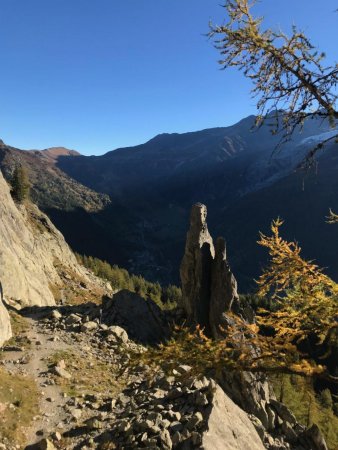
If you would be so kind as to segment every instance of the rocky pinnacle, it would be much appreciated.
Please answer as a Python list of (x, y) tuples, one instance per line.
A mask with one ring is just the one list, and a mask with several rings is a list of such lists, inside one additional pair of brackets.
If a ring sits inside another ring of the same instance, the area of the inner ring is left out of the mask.
[(226, 256), (225, 240), (219, 237), (214, 248), (213, 240), (208, 230), (206, 219), (207, 215), (207, 209), (205, 205), (198, 203), (192, 206), (190, 221), (190, 226), (187, 236), (185, 251), (181, 265), (180, 271), (182, 286), (182, 306), (185, 311), (190, 322), (199, 324), (204, 327), (206, 333), (214, 337), (218, 336), (220, 327), (223, 322), (223, 314), (231, 310), (234, 303), (238, 303), (237, 283), (230, 269)]

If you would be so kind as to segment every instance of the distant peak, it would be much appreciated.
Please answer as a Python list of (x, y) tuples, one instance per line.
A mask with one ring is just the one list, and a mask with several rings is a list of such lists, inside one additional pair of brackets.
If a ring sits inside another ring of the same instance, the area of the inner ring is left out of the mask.
[(68, 149), (64, 147), (52, 147), (43, 150), (41, 151), (45, 154), (47, 154), (51, 156), (78, 156), (81, 154), (80, 153), (74, 150)]
[(166, 133), (162, 133), (158, 134), (149, 140), (148, 142), (155, 142), (160, 140), (165, 139), (169, 137), (176, 136), (180, 135), (180, 133), (170, 133), (164, 132)]
[(53, 147), (42, 150), (31, 150), (31, 152), (33, 152), (37, 155), (39, 155), (44, 158), (54, 163), (58, 160), (59, 157), (64, 156), (78, 156), (82, 155), (77, 151), (68, 149), (64, 147)]

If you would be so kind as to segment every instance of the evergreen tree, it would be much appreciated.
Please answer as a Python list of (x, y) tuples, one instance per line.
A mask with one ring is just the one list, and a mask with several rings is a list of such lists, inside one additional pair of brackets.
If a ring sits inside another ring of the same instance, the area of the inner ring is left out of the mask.
[(11, 184), (12, 184), (12, 190), (11, 192), (14, 199), (20, 203), (21, 203), (28, 199), (30, 194), (30, 184), (27, 169), (21, 165), (17, 165), (13, 173)]

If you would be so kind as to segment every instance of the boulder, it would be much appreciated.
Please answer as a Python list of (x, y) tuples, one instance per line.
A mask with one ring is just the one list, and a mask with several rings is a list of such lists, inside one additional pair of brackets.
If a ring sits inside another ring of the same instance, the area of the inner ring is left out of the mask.
[(84, 332), (96, 330), (99, 326), (98, 322), (90, 321), (81, 325), (81, 331)]
[(121, 327), (119, 326), (113, 326), (109, 327), (109, 334), (113, 335), (117, 340), (123, 343), (127, 343), (129, 339), (128, 336), (127, 332)]
[(56, 310), (52, 310), (51, 314), (51, 318), (55, 320), (58, 320), (62, 318), (62, 314), (59, 312), (61, 311), (59, 311), (55, 309)]
[(245, 412), (238, 407), (223, 391), (218, 385), (215, 385), (212, 403), (208, 411), (207, 426), (207, 430), (202, 435), (202, 444), (201, 448), (205, 450), (264, 450), (265, 448), (254, 426)]
[(303, 444), (306, 449), (317, 450), (328, 450), (327, 444), (326, 443), (317, 425), (313, 424), (312, 426), (305, 430), (300, 439), (301, 443)]
[[(122, 290), (114, 294), (112, 298), (104, 298), (102, 308), (102, 321), (108, 325), (117, 325), (123, 329), (130, 338), (137, 342), (144, 344), (152, 344), (157, 343), (164, 339), (168, 334), (168, 329), (165, 318), (160, 308), (150, 299), (145, 299), (133, 292), (126, 290)], [(115, 334), (118, 339), (122, 337)], [(106, 332), (111, 334), (111, 329)]]
[(31, 449), (29, 450), (56, 450), (56, 448), (52, 442), (48, 439), (44, 438), (36, 444), (32, 446), (28, 447)]
[(82, 321), (82, 316), (78, 314), (72, 313), (66, 318), (65, 323), (67, 325), (73, 325), (80, 324)]
[(66, 365), (64, 360), (60, 360), (52, 369), (52, 373), (62, 378), (69, 379), (71, 379), (71, 375), (66, 369)]

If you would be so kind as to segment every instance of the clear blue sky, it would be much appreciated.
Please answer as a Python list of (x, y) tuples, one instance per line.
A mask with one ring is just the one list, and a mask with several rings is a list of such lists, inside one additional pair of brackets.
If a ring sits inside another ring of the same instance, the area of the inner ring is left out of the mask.
[[(118, 147), (141, 143), (161, 132), (181, 132), (231, 124), (246, 116), (255, 112), (254, 102), (250, 99), (250, 84), (236, 71), (221, 71), (217, 64), (218, 54), (204, 35), (208, 30), (208, 21), (222, 22), (225, 10), (219, 6), (223, 0), (0, 0), (0, 102), (0, 137), (8, 144), (22, 148), (43, 148), (60, 145), (76, 149), (85, 154), (100, 154)], [(298, 24), (312, 39), (313, 43), (327, 52), (330, 62), (337, 59), (338, 25), (337, 0), (262, 0), (255, 10), (266, 17), (266, 25), (276, 25), (288, 31), (292, 23)]]

